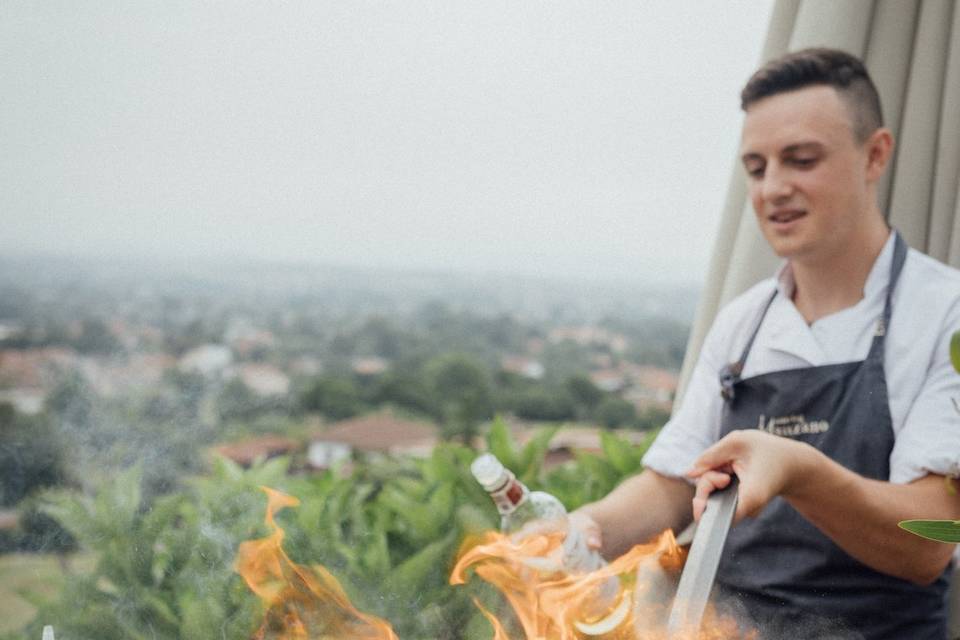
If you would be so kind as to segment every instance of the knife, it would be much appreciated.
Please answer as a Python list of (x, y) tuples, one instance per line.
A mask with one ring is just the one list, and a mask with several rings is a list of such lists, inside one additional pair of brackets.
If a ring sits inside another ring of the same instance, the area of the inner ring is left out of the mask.
[(698, 631), (700, 626), (717, 571), (721, 555), (737, 505), (738, 481), (734, 475), (726, 488), (711, 493), (694, 535), (690, 551), (681, 576), (667, 626), (669, 637), (673, 637), (683, 631)]

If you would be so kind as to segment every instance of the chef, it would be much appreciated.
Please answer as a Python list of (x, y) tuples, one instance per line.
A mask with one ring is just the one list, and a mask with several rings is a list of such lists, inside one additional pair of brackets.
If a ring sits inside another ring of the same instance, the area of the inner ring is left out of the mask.
[(894, 139), (883, 123), (878, 94), (861, 60), (837, 50), (807, 49), (771, 61), (752, 76), (741, 94), (744, 117), (740, 154), (760, 232), (784, 263), (774, 276), (747, 291), (721, 310), (706, 338), (683, 402), (644, 458), (645, 470), (600, 500), (575, 512), (574, 521), (607, 556), (614, 556), (668, 527), (678, 531), (702, 513), (708, 494), (739, 477), (739, 505), (716, 579), (721, 592), (740, 602), (760, 629), (788, 629), (791, 638), (946, 639), (946, 574), (954, 547), (920, 538), (898, 528), (897, 522), (910, 518), (960, 519), (960, 500), (950, 483), (960, 470), (960, 418), (953, 401), (960, 398), (960, 377), (949, 364), (949, 336), (960, 327), (960, 273), (907, 246), (901, 236), (886, 225), (877, 191), (891, 158)]

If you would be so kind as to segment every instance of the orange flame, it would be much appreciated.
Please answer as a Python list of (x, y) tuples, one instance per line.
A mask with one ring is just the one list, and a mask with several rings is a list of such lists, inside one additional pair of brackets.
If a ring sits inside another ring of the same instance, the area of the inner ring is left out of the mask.
[[(676, 578), (687, 554), (677, 544), (672, 532), (667, 530), (651, 543), (636, 546), (604, 567), (590, 573), (575, 575), (545, 568), (544, 558), (557, 557), (561, 550), (564, 534), (559, 532), (527, 536), (518, 540), (493, 531), (465, 544), (450, 579), (451, 585), (465, 584), (469, 567), (482, 579), (498, 588), (511, 606), (527, 640), (570, 640), (599, 637), (609, 640), (667, 640), (665, 626)], [(734, 620), (721, 617), (711, 609), (705, 617), (701, 630), (672, 636), (670, 640), (727, 640), (756, 637), (753, 633), (742, 634)], [(502, 621), (477, 602), (475, 603), (494, 627), (494, 640), (510, 640)], [(611, 580), (620, 593), (610, 593)]]
[(235, 563), (235, 568), (253, 592), (261, 598), (267, 607), (267, 613), (260, 629), (254, 637), (258, 640), (273, 638), (280, 640), (297, 640), (320, 637), (332, 640), (398, 640), (387, 621), (360, 612), (354, 607), (333, 575), (321, 565), (304, 566), (293, 563), (282, 549), (284, 530), (276, 523), (274, 516), (281, 508), (299, 506), (299, 499), (266, 487), (260, 487), (269, 496), (265, 521), (272, 533), (264, 538), (245, 542), (240, 545)]
[[(637, 546), (601, 569), (576, 576), (562, 571), (558, 560), (562, 552), (563, 533), (557, 532), (528, 536), (517, 540), (492, 531), (465, 544), (449, 581), (454, 585), (465, 584), (468, 568), (503, 592), (528, 640), (724, 640), (756, 640), (755, 632), (741, 633), (736, 622), (708, 610), (701, 630), (668, 636), (664, 628), (676, 577), (683, 565), (686, 552), (678, 546), (670, 530), (649, 544)], [(275, 522), (275, 514), (283, 508), (299, 506), (299, 499), (262, 486), (268, 497), (265, 521), (271, 532), (267, 537), (241, 543), (234, 566), (251, 590), (262, 599), (268, 611), (254, 639), (299, 640), (399, 640), (387, 621), (359, 611), (350, 601), (335, 577), (321, 565), (304, 566), (293, 563), (283, 550), (284, 530)], [(475, 599), (476, 605), (494, 628), (493, 640), (511, 640), (505, 623)]]

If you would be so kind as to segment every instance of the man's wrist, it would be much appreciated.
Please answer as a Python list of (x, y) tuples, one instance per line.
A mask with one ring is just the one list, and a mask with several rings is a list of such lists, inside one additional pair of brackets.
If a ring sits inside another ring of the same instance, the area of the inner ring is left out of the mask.
[(816, 484), (820, 481), (825, 470), (823, 465), (830, 461), (822, 452), (807, 443), (792, 441), (795, 451), (791, 452), (790, 461), (791, 461), (784, 488), (781, 494), (783, 498), (801, 500), (816, 493)]

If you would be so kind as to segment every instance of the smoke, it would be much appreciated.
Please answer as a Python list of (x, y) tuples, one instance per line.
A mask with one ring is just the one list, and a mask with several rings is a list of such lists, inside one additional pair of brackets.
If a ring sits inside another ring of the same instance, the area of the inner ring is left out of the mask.
[[(743, 637), (749, 637), (758, 640), (863, 640), (863, 634), (847, 628), (841, 622), (824, 618), (811, 611), (796, 611), (784, 605), (772, 615), (758, 615), (749, 607), (744, 599), (735, 595), (716, 593), (714, 603), (720, 615), (738, 622)], [(758, 634), (751, 637), (751, 633)]]

